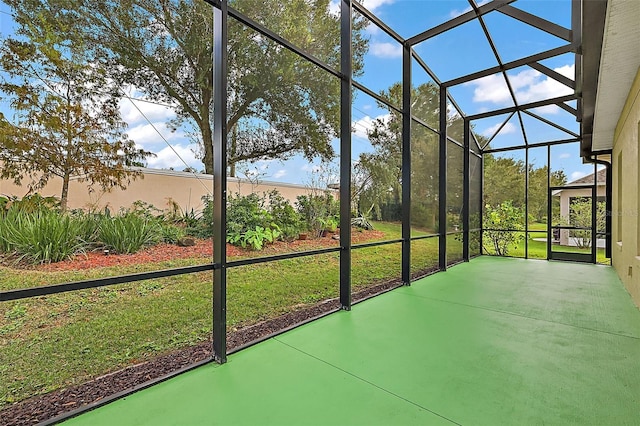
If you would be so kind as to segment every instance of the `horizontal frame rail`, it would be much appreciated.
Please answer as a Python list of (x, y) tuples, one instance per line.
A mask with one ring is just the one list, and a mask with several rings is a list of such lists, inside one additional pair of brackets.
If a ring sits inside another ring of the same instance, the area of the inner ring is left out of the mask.
[(152, 279), (210, 271), (216, 269), (216, 264), (204, 264), (202, 265), (147, 272), (111, 277), (60, 284), (50, 285), (23, 289), (9, 290), (0, 292), (0, 302), (61, 293), (94, 288)]

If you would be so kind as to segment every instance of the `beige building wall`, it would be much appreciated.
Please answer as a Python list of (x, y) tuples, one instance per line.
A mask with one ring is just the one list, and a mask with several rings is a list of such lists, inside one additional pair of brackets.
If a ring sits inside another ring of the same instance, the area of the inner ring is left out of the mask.
[[(592, 189), (590, 187), (583, 189), (564, 189), (559, 193), (560, 199), (560, 216), (566, 220), (568, 220), (570, 213), (570, 199), (574, 197), (592, 197)], [(569, 238), (570, 231), (563, 228), (560, 232), (560, 237), (559, 244), (565, 246), (577, 245)], [(596, 191), (596, 197), (602, 197), (606, 196), (606, 189), (605, 185), (598, 185)], [(597, 247), (604, 248), (605, 246), (605, 239), (597, 239)]]
[(615, 133), (612, 160), (613, 165), (612, 212), (613, 217), (612, 224), (612, 263), (636, 305), (640, 307), (640, 196), (640, 175), (638, 171), (639, 160), (640, 104), (640, 69), (639, 69), (618, 122)]
[[(141, 200), (151, 204), (162, 210), (167, 209), (169, 200), (175, 201), (183, 211), (198, 210), (203, 209), (202, 197), (213, 193), (213, 175), (141, 168), (144, 178), (138, 178), (130, 183), (125, 190), (115, 188), (108, 192), (102, 191), (98, 186), (92, 189), (88, 187), (86, 182), (81, 182), (74, 180), (70, 181), (68, 208), (73, 209), (80, 208), (84, 209), (103, 210), (106, 206), (113, 212), (129, 208), (136, 201)], [(296, 200), (297, 196), (307, 194), (312, 190), (308, 186), (265, 181), (255, 184), (245, 179), (233, 178), (228, 178), (228, 194), (233, 195), (239, 193), (243, 195), (266, 192), (276, 189), (293, 204)], [(0, 180), (0, 195), (22, 197), (29, 192), (27, 186), (17, 186), (8, 180)], [(61, 189), (61, 179), (52, 179), (46, 187), (37, 192), (44, 196), (53, 196), (60, 197)], [(337, 191), (330, 190), (333, 194), (337, 199)]]

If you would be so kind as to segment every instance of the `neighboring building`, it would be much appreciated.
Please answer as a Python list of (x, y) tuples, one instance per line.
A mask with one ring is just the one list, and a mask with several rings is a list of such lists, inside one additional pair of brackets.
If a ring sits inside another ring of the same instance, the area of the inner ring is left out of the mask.
[[(143, 168), (138, 168), (144, 176), (131, 181), (125, 190), (114, 188), (109, 191), (102, 191), (99, 187), (89, 188), (86, 182), (79, 182), (76, 178), (70, 181), (68, 207), (72, 209), (83, 208), (81, 209), (102, 210), (108, 208), (113, 212), (129, 208), (135, 201), (142, 200), (162, 210), (169, 208), (169, 202), (175, 202), (184, 211), (200, 211), (203, 207), (202, 197), (213, 194), (213, 176), (205, 174)], [(228, 177), (228, 192), (231, 196), (237, 193), (246, 195), (252, 192), (261, 193), (276, 190), (293, 204), (299, 195), (308, 194), (312, 191), (318, 191), (304, 185), (265, 181), (253, 182), (246, 179)], [(0, 195), (24, 197), (29, 192), (26, 185), (18, 186), (7, 180), (0, 180)], [(46, 186), (37, 192), (44, 196), (60, 196), (62, 180), (54, 177)], [(337, 190), (327, 189), (329, 191), (337, 198)]]
[[(587, 197), (592, 197), (592, 188), (594, 181), (594, 174), (591, 174), (565, 184), (572, 188), (557, 190), (552, 193), (552, 195), (560, 198), (560, 217), (567, 221), (570, 215), (571, 209), (571, 201), (577, 199)], [(597, 172), (597, 186), (596, 191), (597, 197), (596, 202), (605, 202), (606, 192), (606, 169), (603, 169)], [(557, 243), (562, 246), (577, 246), (578, 242), (575, 237), (570, 236), (570, 230), (560, 230)], [(597, 241), (597, 248), (604, 248), (606, 243), (605, 239), (599, 238)], [(584, 189), (574, 188), (584, 186)], [(559, 225), (555, 223), (551, 225)]]

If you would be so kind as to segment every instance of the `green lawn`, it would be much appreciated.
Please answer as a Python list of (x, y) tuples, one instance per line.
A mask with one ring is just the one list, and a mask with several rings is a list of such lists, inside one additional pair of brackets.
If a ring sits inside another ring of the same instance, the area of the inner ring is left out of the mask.
[[(0, 303), (0, 403), (0, 407), (31, 396), (82, 382), (86, 380), (182, 347), (211, 339), (212, 325), (212, 286), (211, 271), (16, 301)], [(227, 312), (229, 330), (241, 328), (339, 295), (339, 253), (331, 253), (318, 256), (304, 257), (228, 269)], [(147, 264), (100, 268), (70, 272), (47, 272), (0, 267), (0, 287), (4, 290), (200, 264), (210, 262), (209, 258), (204, 257)], [(357, 249), (352, 251), (352, 286), (355, 291), (386, 281), (401, 278), (401, 243)], [(438, 237), (412, 241), (411, 272), (415, 277), (438, 266)], [(449, 264), (462, 259), (462, 243), (459, 235), (448, 235), (447, 240), (447, 256)], [(392, 240), (401, 238), (401, 225), (392, 223), (374, 223), (376, 229), (384, 233), (377, 240)], [(529, 240), (529, 257), (546, 258), (546, 243)], [(519, 244), (510, 251), (511, 256), (524, 256), (524, 244)]]
[[(16, 301), (0, 304), (0, 395), (0, 407), (31, 396), (78, 383), (178, 348), (210, 339), (212, 327), (212, 288), (211, 271)], [(321, 255), (232, 268), (228, 270), (227, 314), (229, 331), (331, 298), (339, 296), (339, 253)], [(71, 272), (47, 272), (0, 267), (0, 286), (3, 290), (36, 286), (206, 263), (208, 257), (168, 261), (152, 264), (101, 268)], [(354, 291), (385, 281), (401, 278), (401, 243), (359, 249), (352, 252), (352, 284)], [(415, 241), (412, 252), (412, 272), (418, 274), (423, 270), (429, 270), (438, 265), (438, 238)], [(377, 240), (389, 240), (401, 238), (400, 224), (374, 223), (376, 229), (385, 233)]]

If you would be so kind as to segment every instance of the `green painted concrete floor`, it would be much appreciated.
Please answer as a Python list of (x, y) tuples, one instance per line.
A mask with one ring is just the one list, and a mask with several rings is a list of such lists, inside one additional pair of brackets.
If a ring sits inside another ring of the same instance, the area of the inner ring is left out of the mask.
[(65, 422), (70, 425), (400, 425), (459, 424), (466, 425), (557, 425), (640, 425), (640, 314), (611, 268), (603, 266), (487, 257), (482, 257), (354, 306), (353, 311), (336, 313), (230, 356), (227, 365), (209, 364)]

